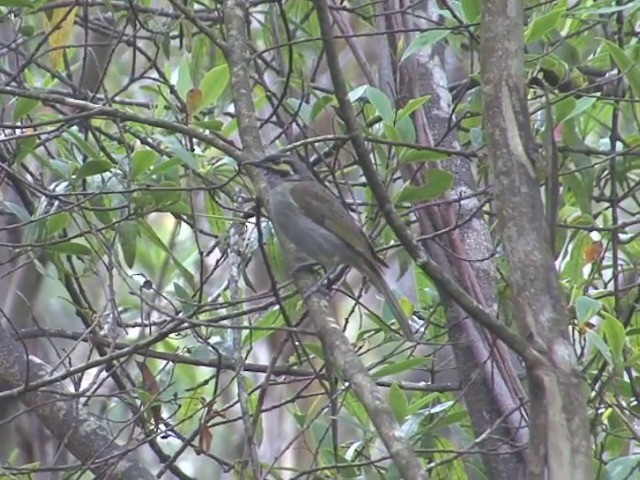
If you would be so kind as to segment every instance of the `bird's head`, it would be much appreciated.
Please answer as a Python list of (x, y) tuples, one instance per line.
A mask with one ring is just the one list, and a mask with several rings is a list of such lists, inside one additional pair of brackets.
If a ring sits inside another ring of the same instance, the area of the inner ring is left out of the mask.
[(247, 162), (247, 164), (261, 169), (266, 173), (268, 177), (281, 179), (283, 181), (296, 181), (314, 179), (308, 168), (298, 159), (291, 155), (280, 153), (268, 155), (257, 161)]

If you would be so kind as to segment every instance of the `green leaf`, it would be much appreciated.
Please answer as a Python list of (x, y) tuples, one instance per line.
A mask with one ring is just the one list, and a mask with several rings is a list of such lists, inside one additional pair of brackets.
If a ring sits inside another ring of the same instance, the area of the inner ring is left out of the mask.
[(175, 138), (170, 137), (164, 139), (164, 141), (180, 161), (192, 169), (198, 171), (199, 167), (198, 163), (196, 159), (191, 152), (187, 151)]
[(372, 373), (372, 377), (377, 379), (392, 375), (395, 375), (420, 366), (427, 362), (428, 358), (426, 357), (419, 357), (415, 358), (411, 358), (392, 363), (384, 366), (377, 370)]
[(383, 122), (383, 126), (384, 136), (386, 137), (385, 140), (395, 142), (401, 142), (401, 137), (398, 131), (392, 123)]
[(626, 334), (628, 337), (636, 335), (640, 335), (640, 327), (633, 327), (628, 329), (627, 328)]
[(94, 160), (105, 161), (101, 156), (101, 154), (83, 138), (74, 131), (70, 130), (65, 133), (72, 138), (76, 145), (89, 159)]
[(37, 136), (26, 136), (28, 137), (23, 137), (18, 140), (16, 150), (15, 161), (18, 166), (26, 156), (32, 153), (37, 142)]
[(561, 278), (570, 280), (574, 286), (581, 285), (584, 279), (584, 269), (585, 261), (583, 255), (584, 250), (588, 244), (592, 243), (592, 241), (588, 235), (580, 231), (575, 237), (574, 243), (570, 252), (568, 260), (564, 262), (561, 272)]
[(40, 102), (39, 100), (21, 97), (16, 100), (14, 111), (14, 122), (29, 114)]
[(626, 335), (624, 327), (618, 319), (604, 312), (601, 313), (603, 319), (600, 327), (614, 356), (614, 359), (619, 362), (622, 360), (622, 352), (625, 345), (625, 335)]
[(334, 103), (334, 97), (329, 95), (324, 95), (319, 98), (313, 105), (311, 109), (310, 118), (311, 121), (314, 121), (321, 112), (325, 110), (325, 108)]
[(305, 412), (293, 412), (292, 416), (294, 420), (299, 427), (305, 427), (306, 423), (307, 415)]
[(205, 195), (205, 208), (206, 218), (208, 222), (211, 233), (215, 236), (221, 236), (227, 229), (227, 221), (224, 220), (229, 218), (224, 216), (221, 206), (217, 203), (212, 195)]
[[(598, 97), (595, 96), (591, 97), (584, 97), (575, 102), (573, 108), (562, 120), (563, 123), (570, 119), (579, 115), (590, 108), (598, 99)], [(556, 123), (561, 123), (561, 120), (556, 120)]]
[(463, 410), (451, 410), (449, 405), (446, 406), (447, 413), (435, 419), (432, 426), (430, 426), (430, 430), (442, 429), (450, 425), (459, 425), (463, 421), (468, 418), (468, 412)]
[[(307, 432), (310, 434), (313, 444), (321, 448), (317, 449), (321, 452), (330, 448), (332, 441), (331, 436), (331, 432), (327, 424), (327, 420), (321, 417), (316, 419), (311, 423), (311, 428), (307, 428)], [(328, 458), (321, 453), (321, 464), (325, 464), (328, 463)]]
[(405, 419), (407, 415), (408, 407), (408, 401), (406, 396), (403, 390), (395, 382), (390, 386), (389, 397), (389, 403), (392, 411), (398, 423), (402, 423)]
[(310, 123), (311, 108), (308, 104), (301, 100), (296, 98), (289, 98), (285, 100), (285, 104), (290, 108), (286, 109), (289, 111), (291, 115), (295, 114), (306, 124)]
[(419, 396), (413, 397), (411, 402), (408, 406), (407, 413), (409, 415), (413, 415), (424, 408), (427, 405), (437, 402), (441, 395), (440, 393), (427, 393), (421, 397)]
[(598, 313), (602, 307), (601, 303), (596, 300), (586, 296), (581, 296), (576, 299), (575, 304), (576, 315), (578, 322), (583, 323), (591, 319), (594, 315)]
[(412, 113), (416, 110), (424, 105), (431, 97), (431, 95), (426, 95), (421, 97), (409, 100), (405, 106), (400, 110), (398, 114), (398, 118), (408, 117)]
[(400, 61), (402, 62), (412, 55), (429, 46), (434, 44), (443, 39), (451, 32), (447, 29), (439, 29), (437, 30), (430, 30), (416, 36), (403, 53)]
[(557, 55), (549, 53), (542, 57), (538, 54), (525, 54), (525, 65), (529, 68), (533, 68), (537, 65), (540, 69), (552, 71), (559, 79), (564, 79), (569, 76), (570, 68), (566, 61)]
[(229, 69), (227, 64), (223, 64), (212, 69), (205, 75), (200, 83), (199, 88), (202, 93), (202, 98), (199, 110), (203, 109), (216, 102), (224, 91), (229, 81)]
[(588, 344), (598, 350), (607, 361), (608, 363), (613, 364), (612, 354), (610, 348), (604, 341), (602, 337), (596, 332), (592, 330), (586, 330), (585, 334)]
[[(572, 193), (583, 215), (588, 215), (591, 211), (590, 195), (588, 193), (588, 187), (583, 180), (583, 178), (577, 173), (563, 175), (562, 180), (563, 186)], [(588, 225), (595, 225), (594, 219), (589, 216), (589, 220), (580, 218), (574, 225), (582, 225), (586, 220)], [(574, 217), (570, 217), (568, 221), (573, 222)]]
[(180, 201), (179, 202), (169, 203), (161, 206), (160, 209), (162, 211), (172, 213), (177, 215), (181, 215), (190, 216), (193, 214), (193, 207), (184, 202)]
[(154, 151), (150, 149), (139, 149), (134, 152), (131, 158), (131, 175), (133, 179), (136, 179), (145, 173), (148, 173), (151, 167), (154, 163), (158, 157), (158, 154)]
[(34, 3), (27, 0), (0, 0), (0, 6), (10, 7), (27, 8), (32, 8), (34, 7)]
[[(201, 399), (205, 397), (206, 391), (206, 385), (199, 385), (199, 386), (184, 393), (181, 399), (179, 408), (176, 413), (176, 426), (181, 433), (188, 434), (189, 430), (193, 428), (196, 421), (198, 417), (197, 413), (202, 409)], [(198, 379), (194, 379), (196, 383)]]
[(525, 43), (533, 42), (541, 38), (553, 29), (566, 11), (566, 5), (564, 1), (560, 6), (547, 13), (535, 18), (528, 26), (525, 31)]
[(368, 426), (372, 423), (361, 402), (355, 395), (352, 390), (348, 390), (343, 397), (343, 405), (349, 414), (353, 416), (359, 427), (368, 430)]
[(348, 96), (349, 102), (354, 103), (364, 97), (368, 88), (368, 85), (362, 85), (355, 88), (349, 92)]
[(485, 144), (484, 133), (482, 129), (478, 127), (472, 127), (469, 132), (469, 137), (471, 141), (472, 146), (477, 149), (482, 148)]
[(638, 0), (615, 6), (608, 6), (600, 7), (601, 4), (607, 2), (594, 2), (581, 7), (576, 8), (572, 10), (574, 15), (596, 16), (601, 15), (607, 15), (621, 11), (638, 8)]
[[(393, 312), (387, 300), (385, 300), (383, 304), (382, 311), (382, 317), (384, 320), (384, 325), (381, 325), (385, 331), (388, 330), (388, 324), (392, 324), (397, 321)], [(403, 312), (409, 317), (412, 315), (414, 306), (410, 300), (400, 295), (396, 295), (397, 300)], [(398, 324), (395, 328), (400, 328)]]
[[(24, 25), (24, 24), (20, 26), (19, 30), (19, 34), (25, 37), (32, 37), (35, 33), (35, 27), (32, 25)], [(0, 0), (0, 4), (2, 4), (2, 0)], [(31, 6), (33, 5), (28, 5)]]
[(113, 168), (113, 164), (106, 160), (90, 160), (85, 163), (77, 170), (75, 175), (77, 179), (82, 179), (87, 177), (104, 173), (109, 172)]
[(634, 95), (636, 98), (640, 97), (640, 68), (637, 63), (624, 52), (619, 46), (612, 42), (606, 40), (602, 40), (604, 45), (607, 49), (618, 67), (625, 76), (630, 85)]
[(454, 181), (454, 176), (449, 172), (439, 169), (429, 169), (427, 173), (427, 184), (423, 186), (406, 185), (398, 195), (397, 202), (410, 202), (410, 203), (433, 200), (438, 197), (451, 188)]
[(570, 117), (577, 106), (577, 101), (572, 97), (567, 97), (557, 102), (554, 109), (555, 111), (555, 120), (557, 124), (563, 123), (566, 119)]
[(197, 127), (213, 132), (219, 132), (225, 124), (222, 121), (213, 119), (215, 120), (211, 120), (195, 121), (194, 123)]
[(640, 463), (640, 455), (635, 454), (633, 455), (626, 456), (613, 459), (607, 464), (606, 469), (609, 476), (608, 478), (612, 480), (620, 480), (627, 479), (632, 480), (637, 477), (638, 467)]
[(0, 201), (0, 205), (5, 209), (12, 213), (23, 223), (27, 223), (31, 221), (31, 216), (28, 211), (18, 204), (12, 202), (6, 201)]
[(125, 221), (118, 225), (117, 229), (119, 245), (122, 252), (126, 266), (132, 269), (135, 264), (138, 233), (137, 223), (134, 221)]
[(176, 282), (174, 282), (173, 287), (174, 285), (174, 290), (176, 294), (176, 297), (182, 301), (185, 301), (190, 302), (191, 300), (191, 296), (186, 290), (186, 289)]
[(478, 22), (480, 18), (481, 12), (480, 6), (481, 0), (460, 0), (461, 7), (464, 14), (464, 18), (467, 23), (474, 23)]
[(421, 410), (421, 413), (433, 416), (450, 410), (456, 403), (452, 401), (444, 401), (442, 402), (435, 402), (427, 406)]
[(237, 132), (238, 128), (238, 124), (237, 117), (235, 117), (228, 121), (221, 132), (223, 136), (230, 136)]
[(303, 344), (305, 351), (309, 352), (317, 358), (321, 360), (324, 360), (324, 351), (322, 347), (322, 346), (317, 343), (306, 342)]
[(178, 283), (174, 281), (173, 285), (176, 296), (180, 303), (182, 308), (183, 314), (188, 316), (195, 310), (196, 306), (187, 290)]
[[(181, 192), (177, 190), (178, 186), (177, 182), (165, 180), (161, 182), (148, 192), (149, 197), (153, 200), (154, 204), (160, 206), (164, 206), (175, 203), (181, 200), (182, 196)], [(191, 214), (193, 209), (188, 209), (187, 214)]]
[(425, 162), (442, 160), (448, 158), (449, 156), (447, 153), (430, 150), (407, 149), (400, 157), (400, 163), (405, 164), (415, 162)]
[(275, 235), (272, 224), (264, 220), (261, 225), (263, 237), (266, 241), (265, 250), (268, 261), (276, 275), (276, 278), (282, 278), (289, 273), (288, 272), (283, 252), (276, 235)]
[(47, 167), (52, 171), (58, 176), (62, 178), (68, 179), (70, 178), (71, 164), (67, 161), (51, 158), (47, 163)]
[(394, 118), (394, 109), (391, 100), (380, 90), (374, 87), (368, 86), (366, 90), (366, 96), (377, 112), (382, 118), (384, 122), (391, 124)]
[(159, 175), (167, 172), (167, 176), (174, 177), (178, 176), (178, 167), (184, 163), (179, 159), (179, 158), (175, 157), (160, 163), (152, 167), (149, 172), (149, 176)]
[(249, 330), (244, 333), (242, 341), (244, 347), (253, 345), (260, 340), (273, 334), (277, 328), (284, 325), (284, 319), (279, 309), (272, 309), (262, 316), (258, 321), (253, 323), (254, 329)]
[(201, 82), (203, 66), (209, 65), (210, 53), (210, 47), (212, 46), (209, 40), (203, 35), (199, 35), (193, 40), (192, 60), (190, 68), (191, 68), (191, 75), (194, 82)]
[(65, 255), (78, 256), (91, 256), (93, 252), (87, 245), (75, 242), (70, 241), (66, 242), (48, 245), (45, 248), (46, 251)]
[(180, 272), (185, 280), (191, 285), (194, 286), (194, 277), (190, 270), (185, 267), (178, 259), (172, 250), (167, 247), (167, 246), (157, 234), (154, 229), (150, 226), (146, 220), (137, 221), (140, 233), (148, 240), (171, 258), (176, 267)]
[(88, 202), (90, 206), (94, 208), (93, 213), (98, 221), (102, 223), (103, 225), (107, 225), (113, 222), (112, 212), (108, 211), (111, 206), (111, 199), (109, 196), (99, 195), (90, 196)]
[[(177, 91), (182, 98), (185, 98), (188, 90), (193, 87), (193, 82), (191, 78), (190, 67), (191, 60), (189, 54), (184, 54), (181, 58), (179, 62), (177, 73), (177, 80), (175, 80), (175, 87)], [(173, 78), (175, 79), (175, 75)]]
[(56, 234), (65, 228), (68, 224), (71, 218), (68, 212), (60, 212), (55, 214), (48, 218), (46, 226), (46, 232), (48, 236), (52, 236)]
[(410, 118), (405, 116), (396, 119), (396, 128), (402, 141), (406, 143), (414, 143), (416, 138), (414, 123)]

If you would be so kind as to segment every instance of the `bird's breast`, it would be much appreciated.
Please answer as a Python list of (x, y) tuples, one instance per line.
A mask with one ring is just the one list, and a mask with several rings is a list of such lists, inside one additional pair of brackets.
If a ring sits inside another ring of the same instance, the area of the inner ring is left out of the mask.
[(284, 184), (271, 189), (270, 196), (272, 222), (278, 234), (284, 236), (298, 249), (327, 268), (331, 268), (339, 263), (348, 263), (343, 258), (346, 247), (341, 239), (325, 228), (301, 213), (300, 209), (290, 194), (290, 186)]

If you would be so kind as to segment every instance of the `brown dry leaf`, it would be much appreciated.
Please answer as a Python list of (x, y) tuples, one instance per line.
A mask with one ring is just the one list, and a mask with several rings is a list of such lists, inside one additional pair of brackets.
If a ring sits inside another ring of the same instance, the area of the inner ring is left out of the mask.
[(212, 434), (207, 425), (206, 422), (202, 422), (199, 426), (199, 431), (198, 446), (195, 450), (196, 455), (201, 455), (208, 452), (210, 448), (212, 440)]
[[(142, 387), (145, 392), (151, 397), (156, 399), (160, 391), (160, 389), (154, 374), (144, 362), (136, 362), (138, 368), (142, 376)], [(161, 405), (155, 403), (150, 406), (150, 410), (156, 426), (160, 425), (162, 421), (161, 412)]]
[(198, 88), (192, 88), (187, 92), (186, 96), (186, 100), (187, 114), (192, 115), (197, 112), (198, 108), (201, 104), (203, 95), (201, 90)]
[(603, 251), (603, 243), (600, 241), (593, 241), (585, 246), (583, 253), (584, 260), (588, 263), (592, 263), (598, 261), (602, 257)]
[(215, 408), (215, 401), (213, 400), (206, 404), (199, 427), (199, 435), (198, 446), (196, 449), (196, 454), (200, 455), (208, 452), (212, 441), (212, 434), (207, 425), (208, 422), (218, 417), (227, 418), (219, 410)]

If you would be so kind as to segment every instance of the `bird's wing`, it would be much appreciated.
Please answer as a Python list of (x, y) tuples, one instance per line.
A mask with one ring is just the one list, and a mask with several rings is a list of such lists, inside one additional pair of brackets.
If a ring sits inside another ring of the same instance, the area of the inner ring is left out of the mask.
[(386, 266), (385, 262), (376, 254), (371, 243), (368, 238), (336, 197), (321, 185), (314, 182), (312, 187), (304, 181), (293, 186), (290, 190), (290, 195), (300, 208), (301, 213), (319, 225), (340, 237), (348, 237), (353, 248), (366, 258), (376, 270), (378, 265)]

